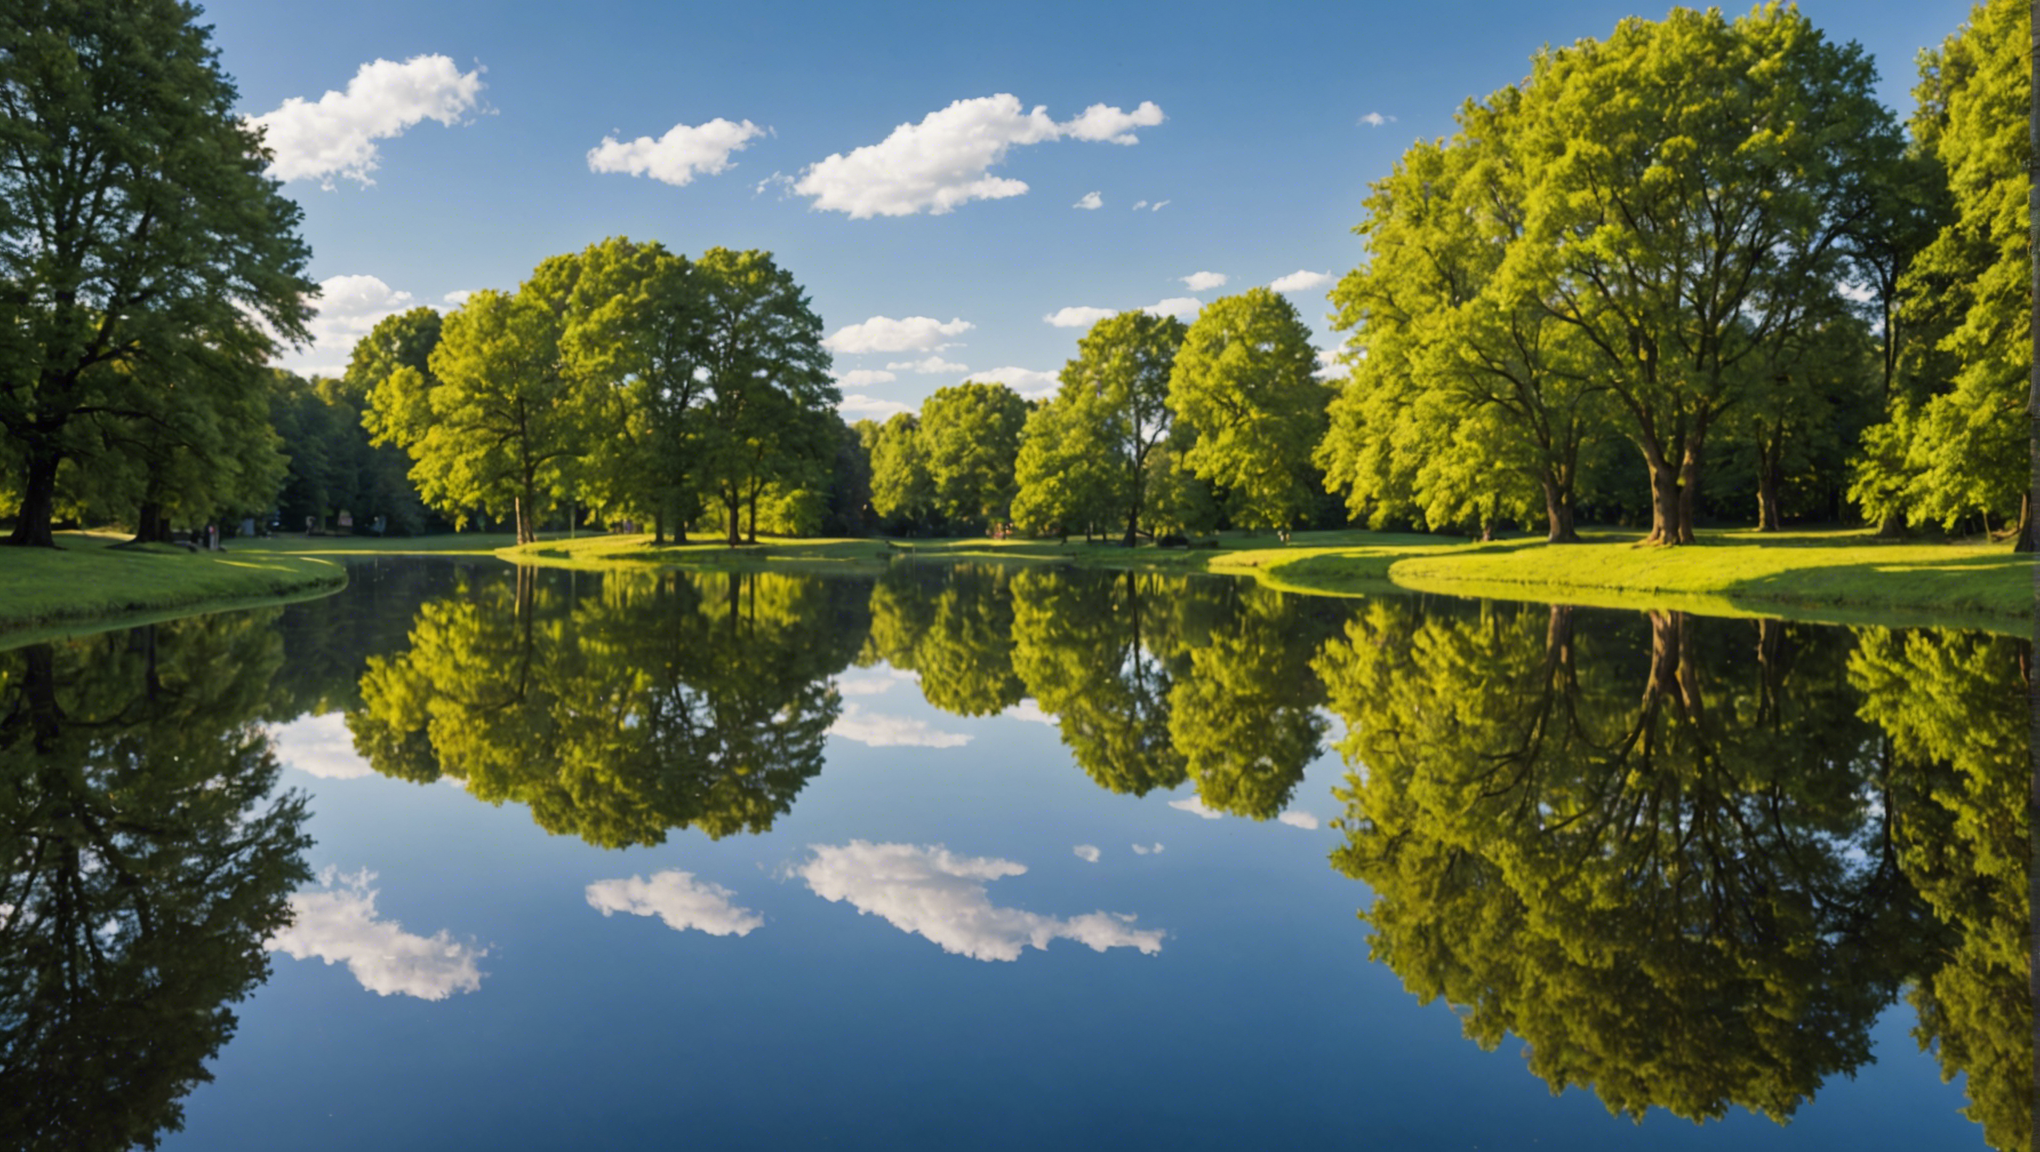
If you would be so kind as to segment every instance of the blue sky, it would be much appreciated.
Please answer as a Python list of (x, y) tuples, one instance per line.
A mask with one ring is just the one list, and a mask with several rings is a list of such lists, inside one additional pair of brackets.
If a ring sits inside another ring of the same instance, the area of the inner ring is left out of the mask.
[[(1359, 201), (1413, 140), (1447, 134), (1459, 102), (1519, 80), (1537, 46), (1606, 35), (1621, 16), (1664, 11), (1606, 2), (1374, 4), (661, 4), (220, 0), (205, 11), (246, 115), (266, 118), (326, 291), (316, 345), (284, 361), (301, 371), (336, 371), (357, 336), (385, 314), (420, 304), (448, 307), (466, 290), (513, 287), (543, 258), (620, 234), (694, 254), (713, 246), (770, 249), (805, 287), (829, 330), (850, 418), (898, 411), (963, 378), (1000, 379), (1029, 394), (1047, 390), (1092, 315), (1156, 305), (1185, 312), (1226, 293), (1279, 282), (1329, 349), (1326, 288), (1358, 260)], [(1885, 103), (1906, 114), (1916, 51), (1955, 30), (1969, 5), (1949, 0), (1810, 0), (1800, 6), (1832, 39), (1859, 41), (1878, 61)]]

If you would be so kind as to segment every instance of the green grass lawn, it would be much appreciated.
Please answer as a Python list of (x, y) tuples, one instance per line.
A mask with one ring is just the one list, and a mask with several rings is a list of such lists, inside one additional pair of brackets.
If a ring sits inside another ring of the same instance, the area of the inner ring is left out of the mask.
[(1269, 534), (1221, 533), (1218, 549), (1127, 549), (1105, 542), (971, 538), (927, 540), (762, 538), (759, 544), (733, 550), (713, 539), (653, 547), (648, 535), (553, 536), (519, 548), (507, 534), (464, 534), (408, 540), (284, 537), (248, 543), (240, 551), (288, 557), (490, 552), (510, 562), (594, 569), (641, 566), (874, 573), (896, 563), (977, 561), (1247, 575), (1278, 589), (1334, 596), (1418, 592), (1621, 608), (1677, 609), (1712, 615), (1775, 615), (1826, 622), (1966, 626), (2028, 634), (2035, 606), (2034, 566), (2001, 543), (1880, 540), (1865, 529), (1764, 533), (1735, 529), (1704, 530), (1697, 545), (1678, 548), (1641, 547), (1641, 531), (1591, 531), (1583, 544), (1552, 546), (1531, 538), (1485, 543), (1428, 535), (1352, 531), (1296, 533), (1286, 546)]
[(59, 532), (57, 549), (0, 548), (0, 646), (12, 646), (59, 634), (147, 622), (196, 610), (232, 607), (330, 591), (346, 584), (343, 567), (316, 556), (264, 552), (232, 545), (223, 553), (193, 553), (172, 545), (111, 548), (126, 537), (108, 533)]

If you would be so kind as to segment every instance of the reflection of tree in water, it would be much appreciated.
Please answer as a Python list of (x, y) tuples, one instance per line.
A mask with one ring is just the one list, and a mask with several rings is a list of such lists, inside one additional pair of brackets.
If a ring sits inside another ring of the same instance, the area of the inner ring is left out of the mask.
[[(348, 717), (357, 747), (379, 772), (414, 780), (457, 778), (478, 799), (527, 803), (540, 826), (609, 847), (662, 842), (669, 829), (694, 826), (713, 836), (766, 830), (822, 765), (823, 738), (841, 706), (828, 678), (846, 665), (862, 636), (859, 586), (763, 574), (570, 576), (519, 569), (515, 579), (477, 581), (453, 596), (423, 605), (411, 630), (409, 650), (393, 659), (372, 658), (362, 680), (363, 709)], [(587, 589), (577, 600), (563, 591), (570, 583)]]
[(966, 716), (993, 716), (1018, 703), (1026, 692), (1014, 669), (1014, 607), (1010, 571), (1003, 567), (901, 564), (890, 567), (871, 590), (871, 633), (857, 664), (864, 667), (881, 660), (894, 668), (919, 673), (920, 689), (930, 704), (946, 712)]
[(263, 941), (287, 924), (289, 892), (306, 878), (303, 801), (295, 795), (269, 798), (279, 769), (257, 719), (280, 655), (270, 612), (165, 624), (0, 653), (0, 1127), (23, 1149), (95, 1150), (157, 1145), (159, 1132), (182, 1127), (182, 1097), (211, 1076), (204, 1066), (236, 1029), (230, 1004), (247, 996), (269, 972)]
[(1720, 1117), (1734, 1104), (1784, 1120), (1832, 1074), (1850, 1073), (1870, 1058), (1869, 1028), (1939, 932), (1906, 881), (1887, 817), (1895, 802), (1846, 674), (1847, 634), (1835, 630), (1652, 614), (1649, 636), (1580, 634), (1568, 609), (1484, 608), (1479, 615), (1419, 615), (1401, 602), (1374, 603), (1318, 659), (1334, 708), (1348, 721), (1345, 841), (1333, 864), (1374, 889), (1372, 950), (1424, 1001), (1440, 995), (1463, 1009), (1467, 1034), (1489, 1048), (1511, 1031), (1526, 1041), (1531, 1068), (1554, 1087), (1591, 1086), (1611, 1109), (1638, 1117), (1655, 1105), (1692, 1119)]
[(1903, 867), (1935, 914), (1951, 929), (1923, 966), (1909, 998), (1920, 1015), (1915, 1037), (1936, 1051), (1945, 1078), (1965, 1073), (1970, 1115), (1996, 1149), (2028, 1148), (2032, 1139), (2033, 1077), (2030, 915), (2032, 760), (2028, 738), (2031, 647), (2022, 641), (1979, 634), (1865, 629), (1849, 662), (1849, 678), (1862, 694), (1861, 714), (1884, 730), (1896, 795), (1895, 837)]

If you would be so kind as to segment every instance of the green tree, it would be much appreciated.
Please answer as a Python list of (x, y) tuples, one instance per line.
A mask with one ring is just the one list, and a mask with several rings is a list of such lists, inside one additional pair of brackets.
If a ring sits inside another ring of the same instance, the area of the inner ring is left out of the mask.
[(572, 257), (555, 257), (514, 295), (491, 290), (476, 292), (445, 320), (429, 361), (430, 376), (409, 365), (399, 366), (373, 389), (364, 422), (376, 444), (394, 443), (406, 449), (415, 463), (410, 475), (427, 503), (463, 522), (468, 510), (480, 507), (496, 517), (513, 516), (519, 543), (534, 542), (540, 511), (568, 489), (572, 464), (585, 453), (594, 416), (592, 396), (568, 370), (560, 351), (562, 286)]
[(1391, 515), (1416, 511), (1434, 528), (1471, 520), (1489, 534), (1500, 515), (1523, 516), (1541, 500), (1551, 542), (1577, 541), (1574, 525), (1583, 449), (1601, 432), (1600, 389), (1587, 379), (1568, 328), (1496, 275), (1509, 245), (1520, 242), (1524, 223), (1522, 176), (1514, 154), (1521, 92), (1506, 88), (1484, 103), (1469, 101), (1457, 116), (1462, 130), (1449, 141), (1415, 144), (1365, 202), (1367, 216), (1355, 230), (1367, 241), (1368, 262), (1343, 278), (1332, 294), (1336, 328), (1353, 332), (1349, 342), (1350, 379), (1331, 406), (1329, 431), (1315, 454), (1330, 488), (1345, 488), (1350, 513), (1379, 527)]
[(950, 524), (980, 529), (1007, 521), (1016, 490), (1015, 465), (1022, 429), (1028, 414), (1028, 403), (1004, 384), (969, 382), (938, 389), (922, 403), (917, 434), (934, 493), (937, 514)]
[(1329, 392), (1314, 376), (1316, 361), (1307, 327), (1288, 300), (1262, 287), (1209, 303), (1189, 327), (1175, 359), (1169, 384), (1168, 407), (1197, 434), (1196, 443), (1182, 456), (1182, 465), (1224, 491), (1227, 513), (1235, 524), (1287, 531), (1311, 509), (1315, 484), (1310, 455), (1323, 437)]
[(873, 510), (886, 522), (887, 531), (895, 532), (927, 527), (935, 515), (936, 499), (933, 481), (928, 468), (925, 447), (919, 435), (919, 418), (912, 413), (898, 413), (888, 419), (878, 430), (871, 453)]
[(236, 95), (194, 7), (176, 0), (151, 0), (114, 7), (63, 0), (29, 0), (0, 16), (0, 219), (0, 408), (7, 457), (19, 468), (21, 505), (11, 544), (49, 547), (60, 465), (68, 459), (90, 462), (101, 446), (83, 431), (81, 417), (101, 413), (147, 417), (136, 392), (168, 385), (164, 373), (109, 371), (115, 364), (164, 361), (175, 349), (196, 346), (260, 361), (261, 324), (287, 339), (303, 338), (313, 284), (303, 274), (310, 253), (297, 234), (299, 211), (262, 172), (267, 159), (258, 135), (234, 111)]
[(1829, 44), (1796, 8), (1772, 3), (1730, 23), (1719, 11), (1673, 10), (1661, 23), (1627, 18), (1606, 41), (1586, 40), (1538, 55), (1523, 89), (1519, 154), (1525, 190), (1524, 242), (1512, 246), (1500, 275), (1507, 289), (1537, 299), (1549, 314), (1572, 326), (1647, 466), (1652, 502), (1652, 543), (1690, 544), (1709, 435), (1721, 416), (1769, 383), (1763, 353), (1777, 334), (1823, 312), (1842, 278), (1846, 231), (1871, 196), (1869, 187), (1902, 151), (1897, 127), (1873, 95), (1874, 67), (1859, 46)]
[(1098, 439), (1098, 425), (1091, 417), (1085, 397), (1079, 394), (1060, 394), (1027, 414), (1015, 463), (1016, 492), (1012, 505), (1012, 518), (1025, 532), (1066, 534), (1074, 527), (1080, 527), (1088, 538), (1115, 515), (1114, 479), (1107, 446)]
[(350, 506), (358, 524), (368, 524), (382, 516), (388, 532), (403, 535), (418, 534), (426, 527), (424, 505), (408, 476), (410, 462), (405, 452), (393, 443), (371, 444), (364, 422), (374, 390), (401, 368), (408, 367), (419, 373), (428, 387), (437, 382), (430, 369), (430, 357), (439, 342), (443, 319), (436, 309), (421, 306), (382, 320), (355, 345), (338, 388), (332, 391), (328, 401), (352, 411), (355, 434), (347, 440), (345, 451), (358, 477)]
[(829, 374), (830, 356), (822, 344), (822, 325), (798, 283), (765, 252), (712, 248), (693, 265), (702, 287), (706, 322), (701, 369), (709, 391), (701, 412), (704, 469), (726, 516), (728, 544), (740, 544), (740, 514), (749, 507), (755, 534), (757, 500), (773, 481), (832, 451), (827, 439), (826, 416), (841, 398)]
[(1916, 139), (1946, 172), (1953, 217), (1906, 268), (1900, 280), (1898, 319), (1933, 341), (1913, 367), (1916, 384), (1893, 395), (1889, 420), (1869, 432), (1853, 495), (1873, 517), (1889, 518), (1900, 512), (1916, 522), (1939, 522), (1949, 530), (1973, 516), (2012, 526), (2018, 551), (2033, 550), (2031, 423), (2026, 409), (2032, 370), (2030, 213), (2031, 9), (2015, 0), (1996, 0), (1974, 7), (1970, 21), (1938, 49), (1923, 52), (1912, 127)]
[(1093, 467), (1105, 471), (1111, 499), (1124, 525), (1123, 543), (1130, 548), (1146, 523), (1157, 480), (1153, 461), (1167, 446), (1175, 421), (1168, 403), (1170, 380), (1178, 350), (1188, 330), (1180, 319), (1131, 310), (1099, 321), (1079, 342), (1077, 357), (1065, 363), (1058, 397), (1067, 401), (1069, 418), (1083, 427), (1064, 431), (1065, 436), (1075, 435), (1087, 453), (1103, 453)]

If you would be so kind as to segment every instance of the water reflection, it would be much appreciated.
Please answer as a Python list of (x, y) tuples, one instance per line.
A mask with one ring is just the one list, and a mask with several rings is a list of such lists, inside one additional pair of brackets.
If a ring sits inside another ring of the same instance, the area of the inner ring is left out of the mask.
[(1511, 1032), (1526, 1042), (1531, 1069), (1554, 1087), (1590, 1086), (1612, 1110), (1639, 1117), (1652, 1106), (1700, 1120), (1739, 1105), (1784, 1120), (1836, 1073), (1850, 1074), (1870, 1058), (1869, 1026), (1907, 983), (1946, 1068), (1971, 1073), (1971, 1098), (1993, 1144), (2023, 1148), (2030, 1128), (2030, 1002), (2025, 999), (2026, 859), (2022, 646), (1997, 638), (1846, 631), (1654, 613), (1624, 629), (1579, 629), (1569, 609), (1419, 610), (1414, 600), (1371, 603), (1317, 659), (1334, 710), (1347, 722), (1344, 842), (1332, 862), (1373, 889), (1371, 949), (1424, 1001), (1440, 995), (1461, 1010), (1467, 1035), (1490, 1048)]
[(246, 997), (269, 973), (263, 941), (286, 923), (290, 890), (306, 878), (303, 801), (294, 794), (271, 796), (278, 768), (259, 720), (281, 652), (270, 613), (176, 622), (0, 653), (0, 1022), (0, 1127), (20, 1149), (87, 1150), (155, 1146), (159, 1132), (181, 1127), (183, 1097), (211, 1077), (205, 1066), (236, 1030), (232, 1004)]

